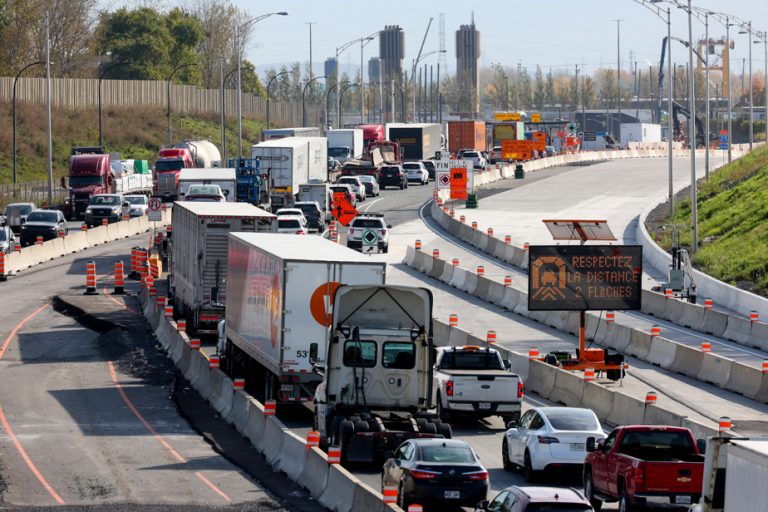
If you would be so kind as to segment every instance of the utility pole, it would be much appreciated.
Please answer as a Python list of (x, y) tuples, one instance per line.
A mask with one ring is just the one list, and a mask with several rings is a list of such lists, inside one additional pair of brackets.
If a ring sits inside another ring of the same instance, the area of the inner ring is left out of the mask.
[(621, 145), (621, 75), (620, 42), (620, 23), (624, 20), (618, 19), (614, 20), (617, 24), (617, 131), (618, 137), (617, 143)]
[(698, 224), (697, 201), (697, 187), (695, 158), (696, 154), (695, 110), (695, 86), (693, 74), (693, 45), (691, 0), (688, 0), (688, 5), (687, 10), (688, 18), (689, 46), (688, 44), (689, 56), (689, 72), (688, 76), (689, 84), (689, 110), (690, 114), (689, 125), (689, 142), (691, 154), (690, 158), (691, 176), (691, 214), (692, 224), (691, 253), (693, 254), (697, 251), (698, 245)]
[(304, 22), (309, 28), (309, 74), (311, 79), (313, 72), (313, 64), (312, 41), (312, 25), (317, 24), (317, 22)]
[(52, 158), (53, 149), (52, 148), (52, 130), (51, 107), (51, 87), (50, 64), (50, 44), (49, 21), (49, 15), (46, 11), (45, 22), (45, 55), (46, 77), (46, 93), (47, 115), (47, 140), (48, 150), (47, 159), (48, 181), (48, 206), (53, 206), (53, 181)]

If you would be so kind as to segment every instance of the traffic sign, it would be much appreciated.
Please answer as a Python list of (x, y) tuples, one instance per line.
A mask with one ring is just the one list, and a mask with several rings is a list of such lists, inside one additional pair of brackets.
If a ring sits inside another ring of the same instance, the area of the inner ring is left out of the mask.
[(351, 221), (357, 216), (358, 212), (346, 197), (344, 193), (335, 192), (334, 195), (332, 214), (336, 220), (337, 220), (344, 226), (348, 226)]
[(444, 171), (437, 171), (437, 176), (436, 183), (438, 189), (450, 189), (450, 173), (449, 169)]
[(534, 123), (540, 123), (541, 121), (541, 114), (537, 113), (533, 113), (531, 117), (531, 122)]
[(597, 133), (593, 131), (591, 132), (587, 131), (589, 132), (584, 132), (584, 136), (583, 139), (584, 141), (593, 142), (597, 140)]
[(162, 200), (159, 198), (153, 197), (148, 200), (148, 220), (151, 222), (162, 222)]
[(450, 181), (450, 198), (456, 200), (467, 200), (467, 183), (468, 179), (467, 174), (468, 168), (462, 167), (451, 168)]
[(363, 245), (376, 245), (378, 241), (378, 235), (376, 231), (372, 229), (368, 229), (363, 232), (362, 237), (361, 236)]

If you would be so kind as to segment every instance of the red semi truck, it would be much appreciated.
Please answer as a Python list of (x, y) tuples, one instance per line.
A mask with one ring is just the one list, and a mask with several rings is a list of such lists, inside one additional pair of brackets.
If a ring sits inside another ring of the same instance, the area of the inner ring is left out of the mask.
[(600, 512), (603, 502), (619, 501), (619, 509), (626, 511), (638, 510), (654, 505), (685, 508), (699, 501), (702, 491), (704, 463), (703, 440), (695, 440), (690, 430), (680, 427), (644, 425), (617, 427), (603, 440), (596, 443), (594, 438), (587, 438), (587, 454), (584, 466), (584, 490), (594, 509)]
[(174, 147), (160, 150), (155, 164), (156, 180), (154, 184), (153, 195), (170, 201), (177, 200), (179, 192), (179, 177), (181, 169), (188, 168), (206, 168), (219, 167), (221, 163), (221, 156), (217, 147), (209, 141), (203, 140), (181, 142)]

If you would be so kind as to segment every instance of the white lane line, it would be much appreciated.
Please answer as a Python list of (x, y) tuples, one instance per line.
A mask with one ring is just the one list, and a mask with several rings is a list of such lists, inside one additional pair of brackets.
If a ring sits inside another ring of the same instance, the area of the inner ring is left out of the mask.
[(376, 203), (386, 198), (381, 197), (383, 198), (379, 198), (367, 204), (360, 209), (362, 211), (368, 211), (368, 209)]

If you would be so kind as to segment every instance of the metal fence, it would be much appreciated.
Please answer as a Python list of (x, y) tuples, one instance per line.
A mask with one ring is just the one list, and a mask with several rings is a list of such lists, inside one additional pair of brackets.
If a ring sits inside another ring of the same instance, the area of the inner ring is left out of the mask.
[[(168, 101), (167, 81), (119, 80), (110, 80), (104, 79), (101, 84), (102, 102), (103, 107), (119, 107), (146, 106), (167, 109)], [(98, 108), (98, 79), (81, 79), (51, 78), (51, 102), (53, 106), (67, 109)], [(172, 84), (170, 88), (171, 110), (176, 113), (219, 113), (221, 106), (220, 89), (204, 89), (189, 85)], [(299, 127), (302, 121), (302, 103), (290, 103), (270, 102), (270, 117), (272, 121)], [(19, 78), (16, 93), (17, 100), (43, 104), (45, 100), (45, 78)], [(242, 112), (245, 117), (266, 117), (266, 99), (245, 92), (242, 96)], [(0, 99), (11, 101), (14, 77), (0, 77)], [(230, 116), (236, 112), (236, 90), (225, 90), (225, 110)], [(309, 125), (317, 126), (321, 116), (321, 108), (308, 108), (307, 117)]]
[[(48, 184), (47, 180), (42, 180), (13, 184), (0, 184), (0, 205), (3, 208), (8, 204), (16, 202), (33, 202), (39, 207), (48, 201)], [(53, 183), (53, 204), (61, 204), (66, 196), (66, 189), (61, 188), (57, 183)]]

